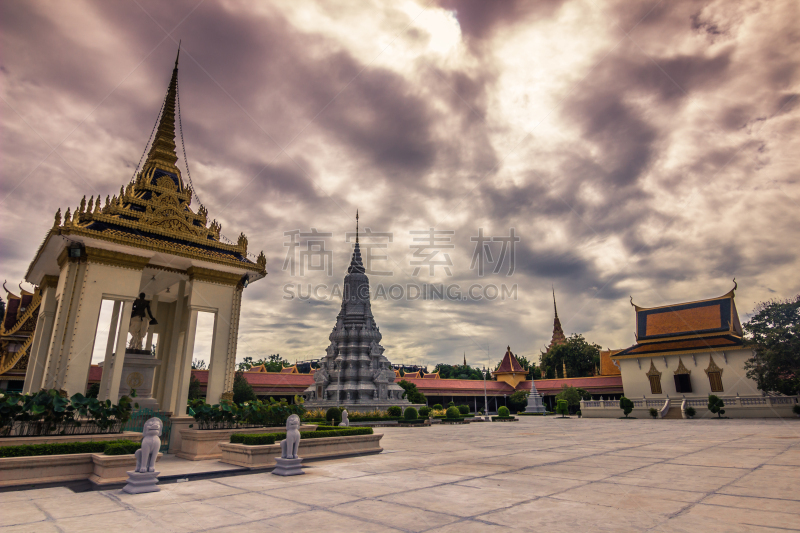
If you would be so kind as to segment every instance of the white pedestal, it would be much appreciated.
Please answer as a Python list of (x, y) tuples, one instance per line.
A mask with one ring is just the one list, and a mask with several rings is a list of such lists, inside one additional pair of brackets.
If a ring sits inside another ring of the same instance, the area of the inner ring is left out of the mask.
[(125, 492), (132, 494), (136, 494), (161, 491), (160, 490), (157, 477), (161, 472), (145, 472), (127, 471), (128, 477), (126, 486), (122, 490)]
[(275, 458), (276, 466), (272, 473), (276, 475), (285, 476), (300, 475), (304, 474), (302, 467), (302, 458), (298, 457), (297, 459), (293, 459)]

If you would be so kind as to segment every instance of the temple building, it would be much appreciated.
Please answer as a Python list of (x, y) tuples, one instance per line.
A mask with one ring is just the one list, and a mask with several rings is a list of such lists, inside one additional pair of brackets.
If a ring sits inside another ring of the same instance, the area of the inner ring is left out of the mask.
[[(727, 417), (762, 417), (791, 416), (791, 407), (797, 403), (797, 397), (767, 395), (758, 389), (755, 381), (746, 376), (745, 364), (753, 355), (753, 349), (744, 345), (742, 328), (734, 300), (736, 285), (734, 279), (734, 288), (724, 295), (709, 299), (649, 308), (641, 307), (631, 303), (635, 310), (636, 342), (633, 346), (610, 355), (610, 360), (619, 365), (625, 395), (634, 402), (634, 416), (648, 417), (650, 408), (657, 408), (660, 418), (683, 418), (687, 407), (693, 407), (700, 413), (707, 413), (708, 395), (713, 394), (723, 398)], [(596, 417), (619, 417), (619, 402), (588, 401), (582, 409), (583, 416)]]
[[(236, 243), (223, 242), (220, 223), (210, 219), (206, 207), (191, 208), (193, 193), (176, 164), (175, 119), (180, 119), (178, 92), (178, 63), (177, 59), (145, 163), (131, 181), (119, 189), (120, 194), (83, 198), (76, 209), (57, 213), (24, 278), (40, 288), (41, 298), (35, 331), (30, 344), (23, 392), (30, 392), (45, 388), (61, 389), (69, 395), (86, 391), (102, 302), (108, 302), (113, 308), (105, 349), (99, 398), (116, 402), (121, 394), (136, 388), (138, 401), (178, 416), (185, 413), (198, 313), (213, 313), (213, 335), (207, 384), (208, 402), (217, 403), (224, 393), (232, 391), (243, 288), (266, 275), (266, 260), (263, 253), (252, 261), (248, 256), (248, 240), (242, 233)], [(155, 356), (150, 353), (155, 335), (158, 341)]]
[(6, 288), (4, 282), (3, 286), (6, 293), (6, 303), (5, 310), (0, 323), (0, 390), (20, 392), (23, 387), (28, 362), (30, 345), (33, 339), (33, 335), (39, 316), (39, 311), (41, 300), (41, 291), (38, 287), (32, 292), (26, 291), (20, 287), (20, 295), (13, 294)]
[(351, 410), (367, 411), (397, 405), (403, 407), (412, 405), (402, 395), (404, 391), (395, 381), (396, 375), (380, 344), (382, 337), (371, 310), (369, 283), (362, 261), (358, 236), (358, 213), (357, 216), (356, 240), (350, 264), (344, 280), (343, 299), (336, 323), (329, 337), (330, 343), (313, 377), (315, 383), (303, 391), (308, 408), (324, 408), (334, 406), (344, 406)]

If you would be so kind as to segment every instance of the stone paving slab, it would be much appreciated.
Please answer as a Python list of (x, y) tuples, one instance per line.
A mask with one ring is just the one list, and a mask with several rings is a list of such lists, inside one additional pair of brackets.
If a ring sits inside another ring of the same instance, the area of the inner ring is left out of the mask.
[[(305, 475), (283, 478), (266, 472), (162, 485), (162, 492), (132, 495), (116, 490), (76, 493), (66, 487), (0, 492), (0, 533), (25, 532), (282, 532), (344, 532), (379, 531), (485, 533), (500, 531), (549, 531), (782, 532), (800, 529), (800, 420), (645, 420), (583, 419), (557, 420), (526, 416), (517, 424), (477, 424), (423, 428), (381, 428), (383, 454), (308, 463)], [(177, 473), (188, 467), (169, 455), (162, 465)], [(222, 467), (218, 462), (206, 461), (190, 465), (208, 472)]]

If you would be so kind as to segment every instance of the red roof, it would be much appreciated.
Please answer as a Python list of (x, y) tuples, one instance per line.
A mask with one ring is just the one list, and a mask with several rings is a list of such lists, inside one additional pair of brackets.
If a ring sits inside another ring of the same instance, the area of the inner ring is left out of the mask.
[[(559, 393), (564, 386), (581, 388), (593, 393), (606, 392), (623, 392), (621, 376), (598, 376), (596, 377), (588, 377), (536, 380), (535, 382), (537, 390), (540, 394)], [(525, 390), (530, 390), (530, 381), (525, 381), (520, 384), (520, 388), (525, 387)]]
[[(405, 380), (416, 385), (419, 391), (425, 394), (430, 394), (435, 395), (440, 392), (448, 394), (452, 394), (462, 392), (479, 392), (482, 394), (484, 390), (484, 380), (478, 380), (446, 379), (428, 380), (421, 378), (414, 378)], [(515, 389), (505, 382), (501, 382), (490, 380), (486, 380), (486, 390), (495, 394), (512, 393)], [(397, 378), (396, 382), (402, 381), (402, 378)]]
[(522, 367), (513, 354), (510, 350), (510, 346), (509, 345), (500, 365), (494, 373), (507, 372), (526, 372)]

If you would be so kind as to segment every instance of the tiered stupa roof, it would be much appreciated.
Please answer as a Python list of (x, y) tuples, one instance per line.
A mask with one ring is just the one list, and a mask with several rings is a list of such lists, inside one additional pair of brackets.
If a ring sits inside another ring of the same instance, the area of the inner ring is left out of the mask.
[(183, 181), (180, 169), (176, 166), (175, 121), (178, 96), (178, 60), (177, 57), (153, 141), (142, 169), (128, 185), (120, 188), (119, 195), (107, 196), (102, 203), (100, 195), (82, 199), (73, 213), (67, 209), (63, 217), (60, 208), (55, 216), (54, 232), (59, 235), (99, 239), (119, 244), (250, 270), (262, 275), (266, 274), (266, 259), (262, 253), (254, 262), (247, 257), (248, 240), (242, 232), (238, 238), (238, 242), (229, 244), (221, 241), (221, 225), (215, 220), (209, 221), (208, 210), (202, 205), (195, 211), (191, 209), (193, 190)]
[(557, 313), (557, 309), (554, 291), (553, 289), (554, 311), (555, 312), (553, 333), (551, 341), (547, 349), (547, 353), (554, 347), (558, 345), (566, 343), (567, 340), (562, 329), (561, 323)]

